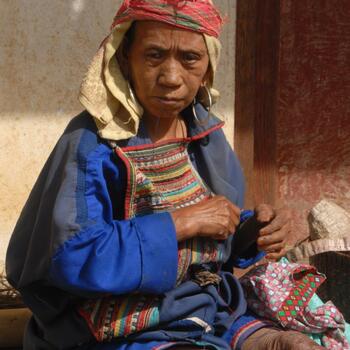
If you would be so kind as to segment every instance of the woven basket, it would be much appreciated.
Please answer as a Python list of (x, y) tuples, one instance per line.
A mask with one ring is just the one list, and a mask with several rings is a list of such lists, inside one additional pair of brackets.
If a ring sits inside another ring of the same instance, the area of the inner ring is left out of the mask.
[(335, 305), (339, 308), (347, 321), (350, 321), (350, 252), (329, 252), (320, 254), (310, 258), (310, 263), (327, 276), (327, 280), (322, 284), (318, 291), (319, 296), (324, 300), (332, 300)]
[(315, 266), (318, 270), (326, 275), (327, 279), (317, 291), (318, 295), (325, 301), (331, 300), (339, 309), (343, 314), (346, 320), (350, 322), (350, 219), (350, 214), (342, 208), (329, 201), (321, 200), (311, 211), (309, 216), (310, 232), (311, 241), (303, 243), (289, 251), (286, 256), (290, 261), (297, 262), (305, 261), (309, 260), (310, 264)]

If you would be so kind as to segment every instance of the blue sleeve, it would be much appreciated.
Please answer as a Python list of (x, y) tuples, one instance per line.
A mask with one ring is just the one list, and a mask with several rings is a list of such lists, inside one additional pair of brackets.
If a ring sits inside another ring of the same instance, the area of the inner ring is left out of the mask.
[(177, 245), (172, 220), (168, 213), (156, 214), (124, 221), (103, 222), (88, 225), (60, 247), (52, 258), (50, 272), (50, 282), (61, 288), (75, 293), (86, 295), (93, 293), (124, 294), (131, 292), (138, 292), (159, 294), (174, 288), (177, 268), (177, 257), (175, 253)]
[[(100, 293), (123, 294), (133, 292), (152, 293), (159, 294), (171, 289), (175, 285), (177, 270), (177, 244), (175, 228), (169, 213), (154, 214), (127, 220), (115, 220), (113, 211), (117, 205), (111, 203), (123, 200), (122, 198), (111, 198), (110, 187), (121, 186), (119, 170), (113, 161), (114, 155), (109, 147), (105, 145), (96, 146), (90, 135), (83, 135), (77, 148), (76, 157), (71, 165), (72, 169), (76, 166), (77, 175), (75, 180), (70, 177), (65, 178), (61, 186), (62, 195), (57, 197), (55, 208), (53, 224), (57, 231), (55, 235), (66, 238), (59, 246), (52, 257), (50, 271), (50, 281), (61, 288), (77, 293)], [(69, 233), (69, 228), (75, 226), (80, 228), (73, 233)], [(118, 194), (118, 190), (111, 192)]]
[(175, 286), (177, 270), (177, 243), (175, 229), (171, 216), (167, 213), (157, 214), (125, 220), (121, 211), (123, 204), (123, 178), (122, 167), (114, 156), (113, 150), (99, 139), (93, 121), (87, 123), (88, 117), (84, 115), (72, 121), (58, 143), (46, 164), (22, 212), (11, 239), (7, 254), (7, 272), (12, 285), (21, 290), (37, 282), (57, 287), (76, 295), (87, 296), (136, 292), (160, 294), (171, 289)]

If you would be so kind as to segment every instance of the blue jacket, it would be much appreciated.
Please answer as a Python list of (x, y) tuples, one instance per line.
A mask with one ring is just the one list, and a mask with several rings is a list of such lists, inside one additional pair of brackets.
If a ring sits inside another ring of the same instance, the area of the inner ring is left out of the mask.
[[(100, 138), (92, 118), (86, 111), (71, 121), (58, 142), (43, 169), (20, 216), (9, 245), (6, 262), (8, 279), (13, 286), (20, 291), (24, 301), (34, 314), (26, 332), (25, 349), (40, 349), (99, 348), (85, 322), (75, 311), (75, 305), (85, 298), (98, 298), (105, 295), (119, 295), (137, 292), (147, 294), (163, 295), (164, 302), (160, 312), (160, 319), (164, 325), (162, 331), (157, 329), (132, 336), (133, 343), (157, 341), (162, 342), (187, 339), (216, 345), (221, 349), (230, 348), (229, 343), (243, 328), (250, 329), (238, 342), (263, 324), (257, 323), (255, 317), (246, 313), (246, 305), (240, 285), (230, 273), (222, 273), (223, 280), (220, 292), (213, 286), (202, 288), (191, 281), (174, 289), (177, 272), (177, 245), (175, 228), (169, 213), (152, 214), (127, 220), (123, 218), (126, 181), (126, 170), (122, 160), (118, 158), (106, 140)], [(214, 193), (224, 195), (239, 207), (243, 207), (244, 183), (241, 169), (235, 155), (230, 148), (221, 129), (222, 123), (214, 117), (205, 127), (197, 125), (188, 118), (189, 136), (193, 138), (188, 150), (192, 162), (201, 176)], [(179, 324), (177, 320), (182, 320), (185, 316), (205, 318), (212, 327), (211, 331), (205, 332), (193, 324)], [(128, 140), (120, 142), (121, 147), (151, 143), (141, 123), (138, 135)], [(229, 269), (235, 263), (230, 256), (232, 236), (226, 243), (226, 252)], [(126, 340), (116, 339), (109, 349), (122, 349)], [(242, 260), (244, 264), (255, 262), (258, 258), (255, 251), (252, 256)], [(203, 108), (198, 104), (198, 114), (201, 115)], [(190, 304), (184, 301), (190, 295)]]

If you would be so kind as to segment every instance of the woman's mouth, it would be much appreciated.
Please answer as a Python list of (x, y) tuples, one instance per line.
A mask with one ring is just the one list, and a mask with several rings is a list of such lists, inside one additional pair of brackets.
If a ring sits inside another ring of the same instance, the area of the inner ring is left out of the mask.
[(181, 104), (183, 99), (175, 98), (157, 97), (156, 98), (161, 104), (169, 106), (177, 106)]

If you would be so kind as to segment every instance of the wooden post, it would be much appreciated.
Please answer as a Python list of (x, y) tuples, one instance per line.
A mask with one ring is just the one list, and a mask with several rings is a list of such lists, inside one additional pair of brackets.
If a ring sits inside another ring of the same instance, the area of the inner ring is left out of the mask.
[(235, 148), (241, 161), (246, 178), (247, 186), (246, 207), (251, 207), (263, 202), (275, 204), (276, 160), (276, 106), (278, 71), (279, 34), (280, 0), (237, 0), (236, 67), (236, 93), (235, 116)]

